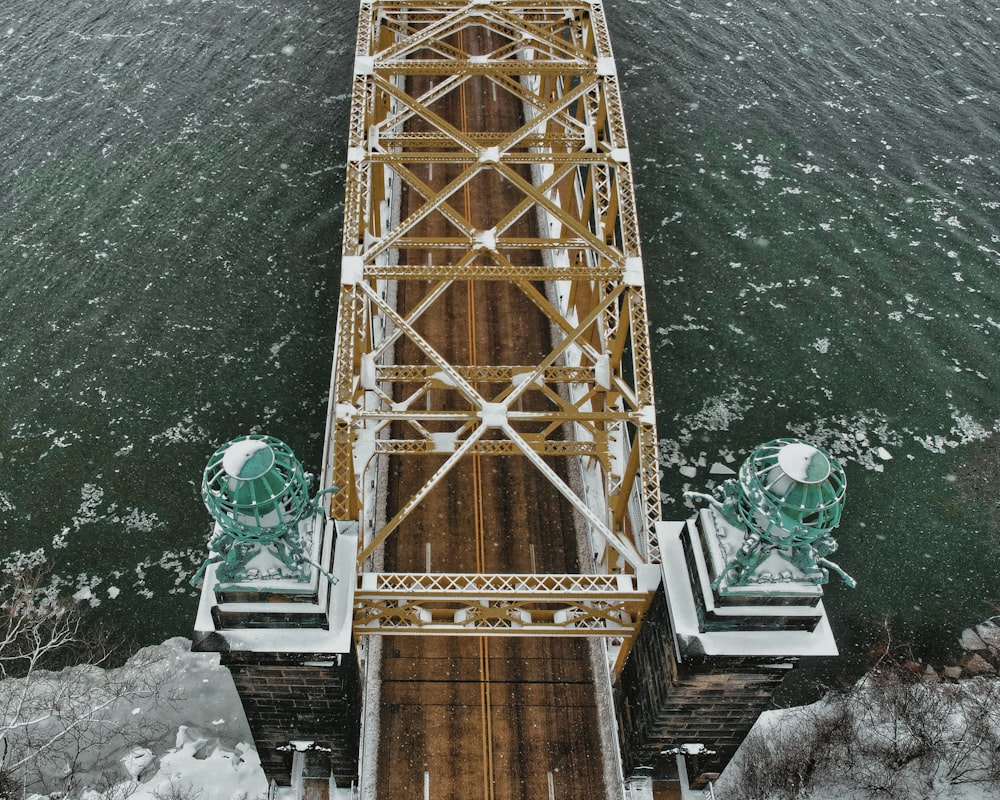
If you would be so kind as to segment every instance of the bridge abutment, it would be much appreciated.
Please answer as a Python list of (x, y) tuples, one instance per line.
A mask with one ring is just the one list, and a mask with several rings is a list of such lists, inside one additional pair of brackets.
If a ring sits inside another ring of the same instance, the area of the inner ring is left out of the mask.
[(345, 654), (233, 652), (223, 653), (221, 663), (229, 668), (240, 696), (266, 776), (280, 786), (293, 785), (296, 753), (303, 753), (303, 778), (332, 778), (338, 787), (357, 785), (361, 710), (361, 685), (356, 653)]
[[(192, 650), (217, 653), (233, 677), (267, 780), (272, 787), (292, 787), (299, 798), (306, 785), (349, 787), (358, 783), (362, 693), (362, 682), (351, 622), (354, 590), (354, 559), (357, 548), (356, 526), (342, 525), (338, 536), (335, 524), (317, 515), (306, 515), (287, 536), (298, 536), (299, 559), (308, 569), (290, 578), (277, 571), (278, 556), (255, 543), (243, 565), (236, 569), (221, 557), (206, 564)], [(318, 566), (320, 559), (333, 568), (329, 571)], [(263, 577), (261, 565), (272, 568)]]
[(678, 781), (677, 753), (684, 755), (691, 787), (699, 789), (715, 778), (728, 764), (762, 712), (769, 707), (776, 691), (801, 657), (835, 655), (837, 651), (817, 586), (765, 583), (736, 597), (720, 592), (717, 579), (721, 570), (713, 564), (712, 549), (720, 539), (733, 534), (726, 520), (709, 508), (688, 522), (662, 522), (659, 528), (664, 578), (648, 610), (630, 654), (614, 689), (625, 777), (652, 776), (655, 780)]
[(650, 776), (655, 780), (678, 781), (675, 754), (685, 753), (692, 788), (701, 788), (725, 768), (792, 667), (795, 659), (708, 656), (682, 650), (678, 659), (666, 609), (665, 590), (661, 587), (649, 610), (625, 668), (614, 688), (624, 771), (627, 777)]

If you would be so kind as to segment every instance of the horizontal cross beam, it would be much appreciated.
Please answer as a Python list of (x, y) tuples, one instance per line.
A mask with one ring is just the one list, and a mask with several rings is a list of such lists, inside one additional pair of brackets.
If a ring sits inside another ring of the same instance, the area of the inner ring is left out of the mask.
[(629, 636), (638, 625), (651, 599), (651, 592), (641, 590), (634, 575), (366, 573), (360, 575), (355, 596), (354, 626), (356, 634), (523, 635), (568, 635)]

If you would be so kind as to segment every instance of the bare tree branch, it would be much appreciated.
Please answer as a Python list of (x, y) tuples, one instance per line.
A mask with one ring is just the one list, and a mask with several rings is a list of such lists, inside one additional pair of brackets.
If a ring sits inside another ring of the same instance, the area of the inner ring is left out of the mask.
[(53, 590), (45, 581), (45, 573), (36, 569), (0, 576), (0, 797), (5, 787), (13, 785), (35, 789), (74, 789), (78, 774), (132, 739), (155, 739), (163, 733), (155, 719), (136, 717), (129, 712), (138, 702), (158, 704), (171, 701), (166, 690), (169, 672), (155, 669), (155, 662), (138, 656), (117, 669), (102, 669), (114, 651), (102, 629), (87, 624), (77, 603)]

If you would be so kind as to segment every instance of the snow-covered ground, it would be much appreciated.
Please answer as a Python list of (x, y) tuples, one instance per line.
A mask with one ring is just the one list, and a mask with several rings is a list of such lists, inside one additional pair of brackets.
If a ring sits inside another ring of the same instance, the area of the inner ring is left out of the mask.
[[(740, 754), (715, 787), (718, 800), (861, 800), (874, 797), (931, 800), (994, 800), (1000, 797), (1000, 683), (995, 676), (953, 681), (928, 675), (920, 681), (871, 673), (850, 692), (833, 695), (811, 706), (764, 713)], [(168, 732), (154, 741), (110, 742), (98, 757), (76, 764), (73, 784), (48, 785), (32, 800), (255, 800), (266, 797), (267, 786), (240, 702), (228, 670), (220, 665), (218, 654), (192, 653), (188, 639), (176, 638), (142, 651), (120, 670), (127, 670), (140, 663), (160, 681), (157, 696), (113, 705), (112, 713), (125, 722), (154, 716), (159, 730)], [(0, 695), (18, 691), (16, 680), (0, 682)], [(95, 668), (73, 668), (54, 674), (70, 680), (74, 670)], [(741, 762), (750, 764), (744, 773)]]
[[(53, 786), (48, 780), (44, 790), (54, 792), (51, 796), (75, 798), (82, 800), (254, 800), (267, 796), (267, 785), (238, 696), (228, 670), (219, 664), (219, 654), (191, 653), (188, 639), (176, 638), (142, 651), (121, 669), (127, 670), (137, 662), (163, 680), (156, 695), (114, 705), (109, 713), (122, 718), (111, 722), (141, 723), (144, 718), (155, 719), (157, 729), (167, 733), (157, 741), (110, 742), (99, 755), (78, 765), (70, 784), (64, 779)], [(17, 681), (0, 682), (0, 693), (17, 691)], [(49, 796), (36, 794), (34, 800)]]
[(131, 800), (178, 800), (183, 797), (192, 800), (250, 800), (266, 797), (267, 785), (256, 751), (252, 745), (242, 742), (231, 749), (221, 744), (216, 738), (207, 736), (197, 729), (182, 725), (177, 730), (175, 745), (158, 757), (152, 749), (141, 745), (133, 746), (121, 759), (123, 771), (130, 773), (122, 782), (103, 792), (92, 790), (81, 794), (81, 800), (117, 800), (126, 796)]
[(808, 706), (765, 712), (715, 787), (717, 800), (997, 800), (1000, 796), (1000, 683), (995, 676), (951, 681), (927, 672), (920, 678), (894, 664), (889, 669), (872, 671), (848, 691), (831, 693), (821, 701)]

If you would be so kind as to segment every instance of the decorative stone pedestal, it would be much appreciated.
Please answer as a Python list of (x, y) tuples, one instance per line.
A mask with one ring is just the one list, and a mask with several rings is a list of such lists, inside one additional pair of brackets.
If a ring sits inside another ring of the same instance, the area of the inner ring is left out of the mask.
[(724, 565), (727, 544), (732, 542), (732, 532), (719, 527), (728, 524), (710, 508), (689, 522), (663, 522), (657, 527), (663, 556), (664, 580), (645, 618), (636, 643), (614, 689), (625, 775), (650, 775), (657, 780), (678, 780), (676, 753), (684, 752), (692, 788), (702, 787), (722, 771), (797, 660), (803, 656), (829, 656), (838, 653), (821, 600), (822, 590), (813, 583), (790, 580), (767, 586), (767, 592), (711, 588)]

